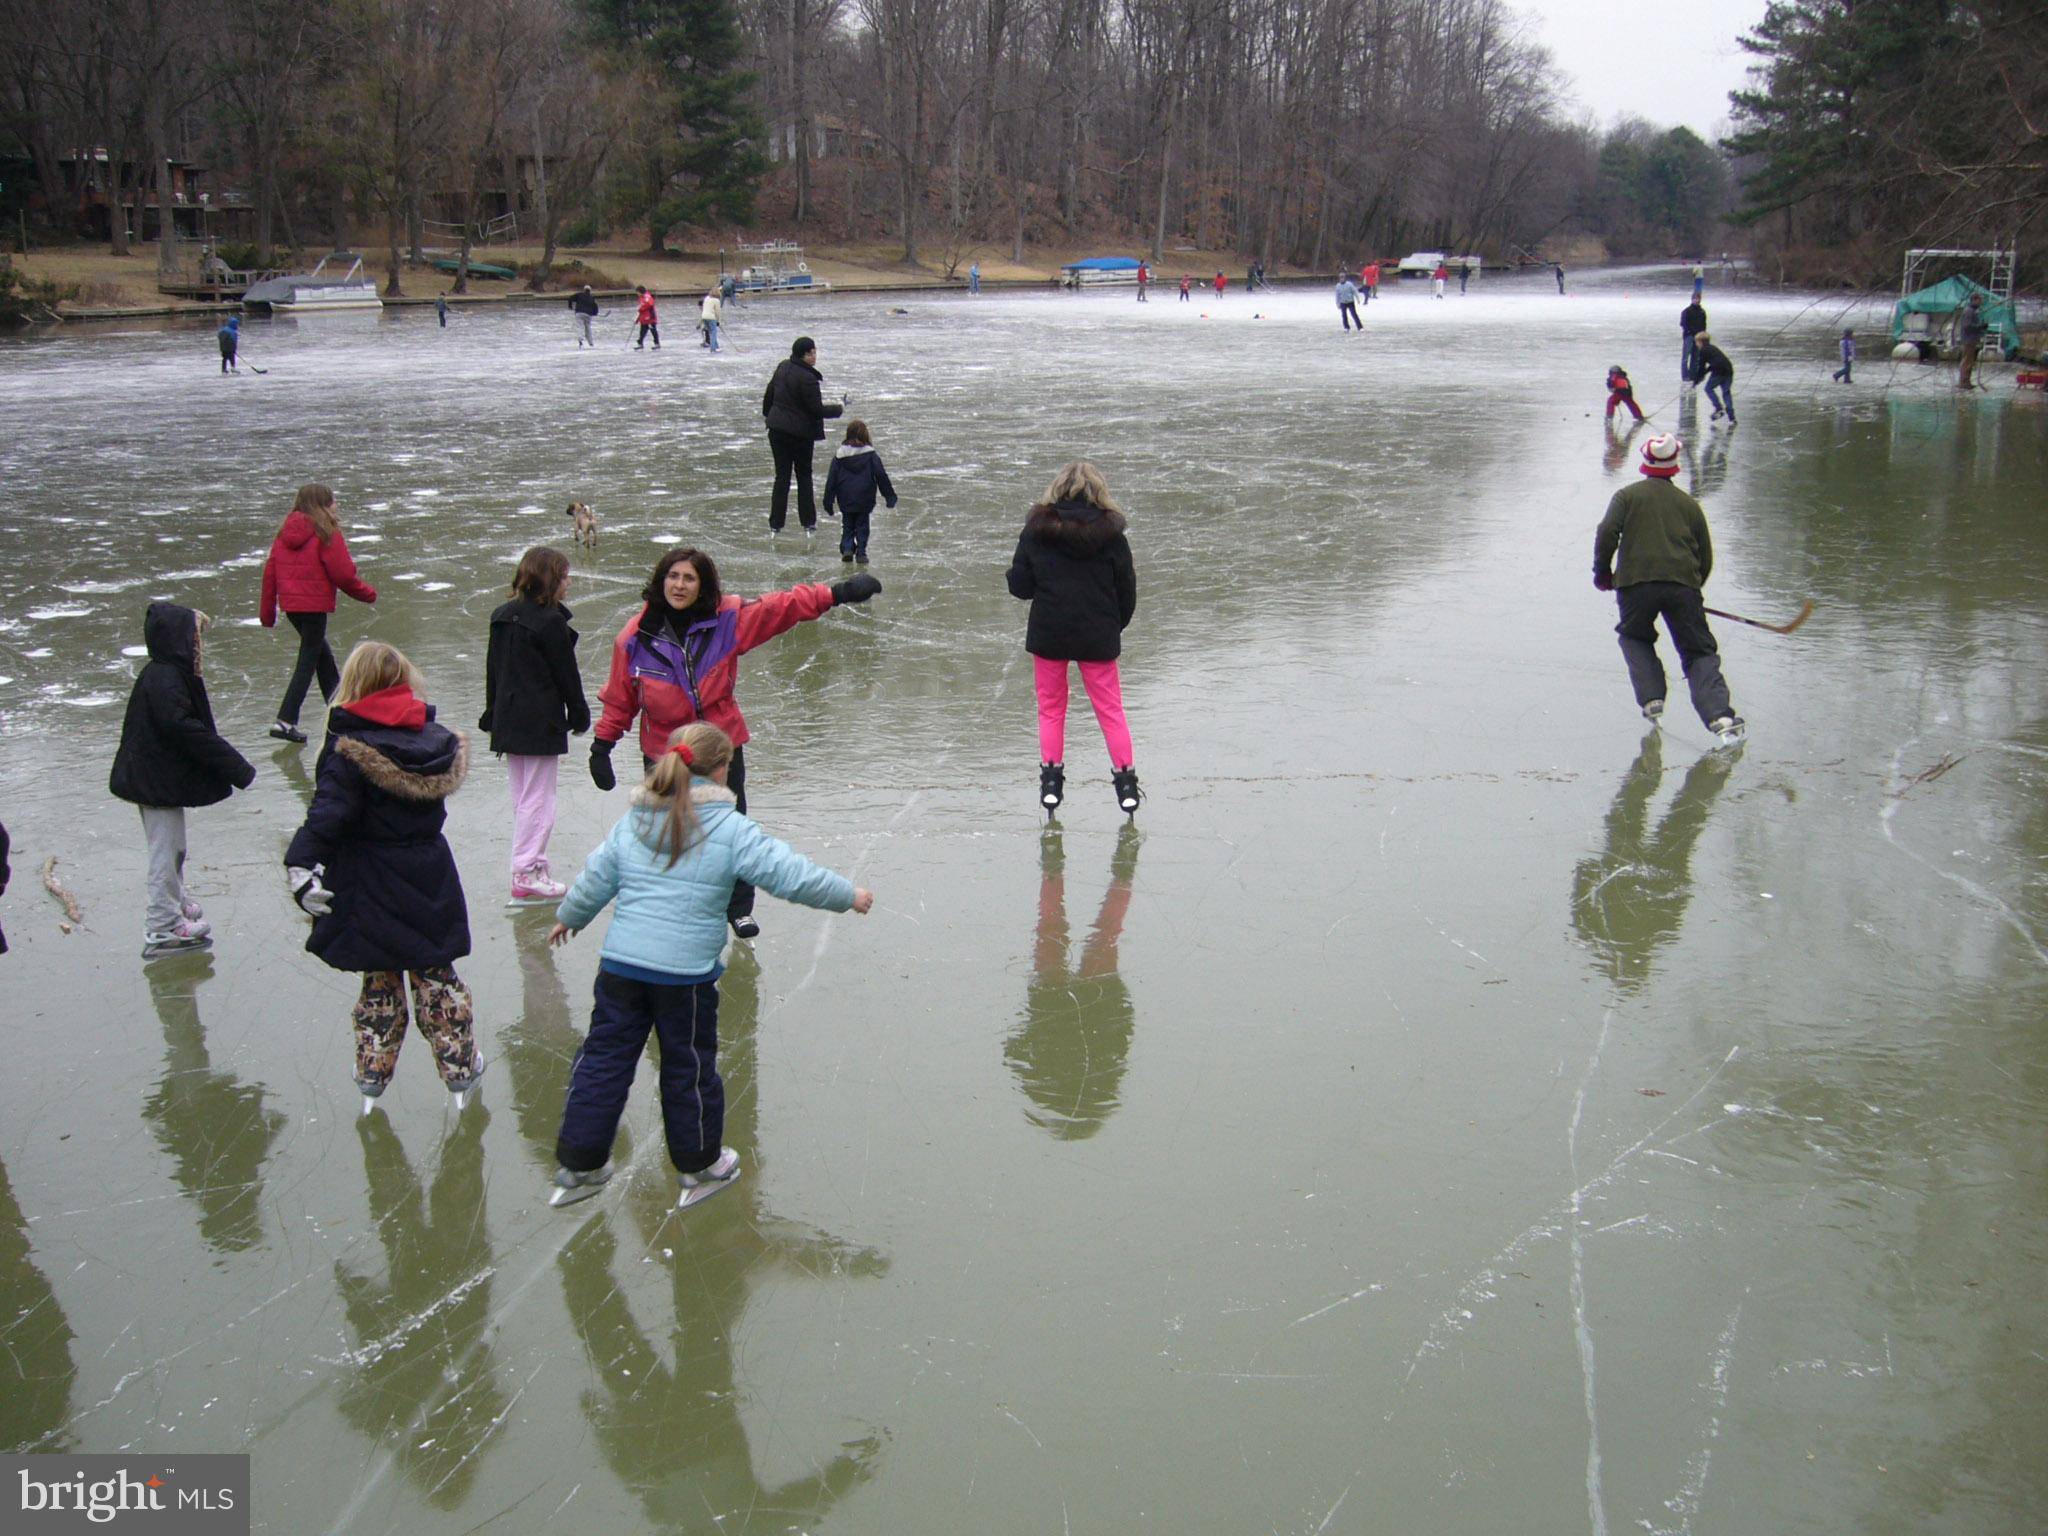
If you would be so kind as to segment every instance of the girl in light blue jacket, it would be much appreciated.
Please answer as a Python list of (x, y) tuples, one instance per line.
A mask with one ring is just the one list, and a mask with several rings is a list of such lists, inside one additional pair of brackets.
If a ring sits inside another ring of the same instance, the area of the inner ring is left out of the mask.
[(651, 1030), (661, 1041), (660, 1083), (667, 1143), (687, 1208), (730, 1184), (741, 1172), (737, 1152), (721, 1146), (724, 1115), (723, 1083), (716, 1069), (718, 990), (728, 902), (736, 879), (743, 879), (786, 900), (830, 911), (869, 912), (873, 894), (798, 854), (738, 811), (725, 782), (735, 749), (725, 731), (698, 720), (679, 728), (633, 798), (633, 806), (595, 851), (560, 905), (549, 942), (560, 945), (615, 900), (618, 908), (603, 941), (591, 1026), (574, 1062), (557, 1145), (558, 1169), (551, 1204), (565, 1205), (593, 1195), (611, 1176), (610, 1151), (639, 1059)]

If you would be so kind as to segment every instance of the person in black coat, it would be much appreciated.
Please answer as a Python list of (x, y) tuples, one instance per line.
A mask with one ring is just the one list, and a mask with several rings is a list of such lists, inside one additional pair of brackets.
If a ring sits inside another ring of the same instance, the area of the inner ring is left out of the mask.
[(1060, 470), (1040, 503), (1031, 508), (1006, 577), (1011, 595), (1031, 603), (1025, 647), (1033, 655), (1041, 750), (1040, 802), (1050, 816), (1064, 798), (1063, 757), (1069, 662), (1076, 662), (1109, 751), (1118, 806), (1129, 816), (1141, 800), (1131, 738), (1122, 706), (1118, 665), (1122, 631), (1128, 627), (1136, 607), (1135, 569), (1123, 515), (1111, 498), (1101, 473), (1091, 464), (1081, 460)]
[(837, 404), (822, 400), (822, 378), (816, 366), (817, 349), (814, 340), (806, 336), (794, 341), (790, 357), (778, 365), (764, 392), (762, 404), (776, 475), (768, 526), (778, 534), (785, 525), (791, 477), (796, 479), (800, 525), (807, 531), (815, 530), (817, 515), (813, 486), (813, 445), (825, 437), (825, 420), (839, 416), (851, 398), (843, 394)]
[(1710, 420), (1717, 420), (1725, 413), (1731, 426), (1736, 424), (1736, 415), (1732, 397), (1732, 381), (1734, 369), (1732, 362), (1707, 332), (1701, 331), (1695, 338), (1694, 383), (1705, 381), (1707, 398), (1714, 405)]
[(417, 696), (423, 682), (414, 666), (392, 646), (365, 640), (345, 662), (319, 760), (314, 799), (284, 858), (293, 899), (315, 920), (305, 948), (337, 970), (363, 972), (362, 992), (354, 1010), (357, 1079), (367, 1113), (394, 1073), (407, 1019), (402, 987), (409, 981), (415, 1021), (431, 1045), (442, 1079), (461, 1107), (485, 1066), (473, 1040), (473, 1003), (452, 965), (471, 950), (466, 905), (453, 855), (445, 837), (446, 803), (467, 773), (467, 742), (434, 720), (434, 709)]
[(186, 855), (185, 809), (215, 804), (254, 781), (254, 768), (217, 731), (203, 679), (203, 633), (211, 620), (198, 611), (168, 602), (152, 602), (145, 613), (144, 638), (149, 657), (132, 689), (109, 779), (110, 793), (139, 807), (149, 847), (144, 959), (209, 947), (211, 927), (182, 879)]
[(835, 515), (835, 505), (844, 522), (840, 546), (843, 563), (869, 564), (867, 551), (871, 514), (878, 492), (892, 510), (898, 499), (864, 421), (856, 419), (847, 424), (842, 442), (828, 471), (824, 493), (824, 511), (827, 516)]
[(562, 605), (570, 579), (569, 561), (563, 553), (545, 545), (525, 552), (512, 583), (512, 599), (492, 613), (486, 667), (486, 705), (477, 726), (489, 735), (491, 750), (504, 755), (515, 812), (511, 862), (511, 902), (521, 905), (560, 900), (568, 888), (552, 877), (545, 851), (555, 822), (558, 762), (568, 749), (568, 735), (587, 732), (592, 721), (574, 655), (578, 634), (568, 625), (572, 613)]
[[(4, 895), (10, 879), (11, 873), (8, 860), (11, 844), (8, 832), (4, 824), (0, 824), (0, 895)], [(4, 930), (0, 928), (0, 955), (7, 953), (7, 947)]]

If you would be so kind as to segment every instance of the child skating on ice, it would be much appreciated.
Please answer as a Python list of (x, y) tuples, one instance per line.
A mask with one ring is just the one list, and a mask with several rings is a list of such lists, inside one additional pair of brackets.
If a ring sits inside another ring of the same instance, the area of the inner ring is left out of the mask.
[(869, 564), (868, 547), (871, 515), (878, 493), (892, 510), (898, 499), (864, 420), (848, 421), (843, 440), (828, 471), (823, 496), (823, 512), (828, 516), (841, 515), (843, 529), (840, 544), (842, 563)]
[(1607, 373), (1606, 383), (1610, 392), (1606, 406), (1606, 418), (1611, 419), (1619, 406), (1626, 406), (1637, 422), (1643, 420), (1644, 416), (1634, 398), (1632, 383), (1626, 371), (1619, 365), (1612, 365)]
[(305, 948), (336, 970), (362, 973), (362, 992), (353, 1010), (357, 1078), (366, 1115), (389, 1084), (405, 1034), (408, 989), (414, 1023), (431, 1047), (443, 1082), (460, 1110), (486, 1067), (473, 1039), (473, 999), (452, 964), (471, 951), (466, 902), (444, 827), (447, 802), (468, 771), (465, 738), (434, 721), (434, 708), (419, 697), (424, 682), (407, 657), (389, 645), (365, 640), (345, 660), (318, 765), (315, 792), (304, 823), (290, 842), (284, 861), (292, 897), (315, 920)]
[(184, 882), (186, 809), (215, 804), (254, 781), (254, 768), (217, 732), (203, 678), (203, 635), (210, 622), (205, 614), (161, 600), (148, 605), (143, 632), (150, 659), (135, 680), (108, 784), (114, 796), (138, 805), (148, 845), (147, 900), (143, 959), (210, 947), (212, 930)]
[(687, 1208), (728, 1186), (740, 1174), (739, 1154), (723, 1145), (724, 1087), (716, 1065), (719, 975), (734, 880), (744, 879), (786, 900), (830, 911), (869, 912), (873, 894), (800, 856), (738, 811), (726, 782), (734, 745), (720, 728), (699, 720), (676, 730), (633, 798), (633, 806), (594, 852), (561, 905), (549, 941), (561, 945), (616, 900), (617, 909), (603, 941), (589, 1032), (574, 1061), (558, 1139), (554, 1205), (565, 1205), (592, 1195), (611, 1177), (610, 1150), (649, 1032), (659, 1035), (661, 1096), (667, 1146), (682, 1189), (679, 1206)]
[(1110, 754), (1117, 805), (1130, 816), (1141, 800), (1130, 733), (1122, 705), (1118, 664), (1122, 634), (1136, 610), (1135, 572), (1124, 516), (1111, 498), (1102, 475), (1092, 464), (1077, 460), (1056, 474), (1041, 503), (1031, 508), (1006, 577), (1011, 595), (1031, 603), (1025, 647), (1033, 655), (1041, 756), (1040, 802), (1050, 819), (1064, 797), (1064, 744), (1069, 662), (1077, 665)]
[(513, 578), (511, 598), (491, 615), (486, 667), (486, 705), (477, 727), (487, 733), (492, 751), (504, 755), (514, 814), (510, 883), (510, 903), (522, 905), (559, 900), (567, 887), (553, 878), (545, 852), (555, 822), (558, 769), (570, 735), (587, 733), (592, 721), (576, 661), (577, 632), (570, 627), (571, 612), (563, 605), (570, 582), (569, 560), (561, 551), (543, 545), (526, 551)]
[(1856, 354), (1856, 347), (1853, 328), (1844, 328), (1840, 338), (1840, 355), (1841, 367), (1831, 375), (1834, 381), (1845, 383), (1853, 383), (1853, 365)]

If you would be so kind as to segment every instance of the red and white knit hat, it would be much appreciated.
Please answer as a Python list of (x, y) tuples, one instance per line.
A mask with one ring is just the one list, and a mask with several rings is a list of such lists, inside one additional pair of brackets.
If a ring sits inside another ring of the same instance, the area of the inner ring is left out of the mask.
[(1665, 433), (1652, 437), (1643, 445), (1641, 471), (1645, 475), (1664, 477), (1676, 476), (1681, 466), (1682, 441), (1676, 434)]

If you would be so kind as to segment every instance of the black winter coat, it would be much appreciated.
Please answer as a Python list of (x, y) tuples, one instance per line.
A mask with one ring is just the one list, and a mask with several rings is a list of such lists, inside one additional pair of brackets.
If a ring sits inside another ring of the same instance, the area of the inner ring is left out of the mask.
[(254, 781), (255, 770), (217, 731), (206, 688), (195, 666), (198, 654), (198, 617), (191, 609), (167, 602), (152, 602), (145, 615), (144, 636), (150, 659), (136, 679), (126, 710), (120, 744), (110, 772), (109, 789), (116, 797), (141, 805), (161, 807), (197, 807), (215, 804)]
[(471, 950), (466, 904), (453, 855), (443, 833), (447, 800), (467, 773), (467, 741), (431, 720), (418, 730), (380, 725), (338, 707), (331, 710), (312, 803), (284, 858), (287, 867), (325, 866), (324, 884), (333, 892), (332, 911), (315, 919), (305, 948), (339, 971), (418, 970), (450, 964)]
[(1692, 336), (1707, 330), (1707, 317), (1703, 306), (1694, 301), (1681, 311), (1681, 330), (1683, 335)]
[(572, 612), (559, 604), (539, 605), (520, 598), (501, 605), (491, 616), (486, 669), (486, 705), (477, 727), (488, 734), (492, 752), (536, 756), (565, 755), (570, 733), (582, 734), (590, 728), (591, 716), (575, 658), (577, 634), (568, 624)]
[(1732, 381), (1734, 370), (1732, 362), (1718, 346), (1710, 342), (1696, 348), (1693, 380), (1697, 383), (1711, 377)]
[[(0, 823), (0, 895), (4, 895), (10, 878), (10, 871), (8, 857), (11, 847), (9, 835), (4, 825)], [(4, 955), (7, 951), (4, 931), (0, 931), (0, 955)]]
[(823, 493), (823, 510), (830, 516), (836, 509), (855, 516), (871, 514), (878, 492), (892, 509), (897, 503), (896, 493), (878, 454), (867, 445), (842, 445), (836, 452), (828, 472)]
[(1085, 502), (1063, 502), (1055, 506), (1039, 505), (1031, 508), (1006, 577), (1011, 595), (1031, 602), (1025, 647), (1033, 655), (1053, 660), (1110, 661), (1120, 656), (1121, 635), (1136, 611), (1135, 569), (1122, 515)]
[(769, 429), (813, 440), (822, 440), (825, 435), (824, 420), (840, 416), (845, 408), (838, 402), (825, 402), (822, 397), (822, 377), (818, 370), (793, 359), (787, 359), (778, 365), (764, 392), (762, 411)]

